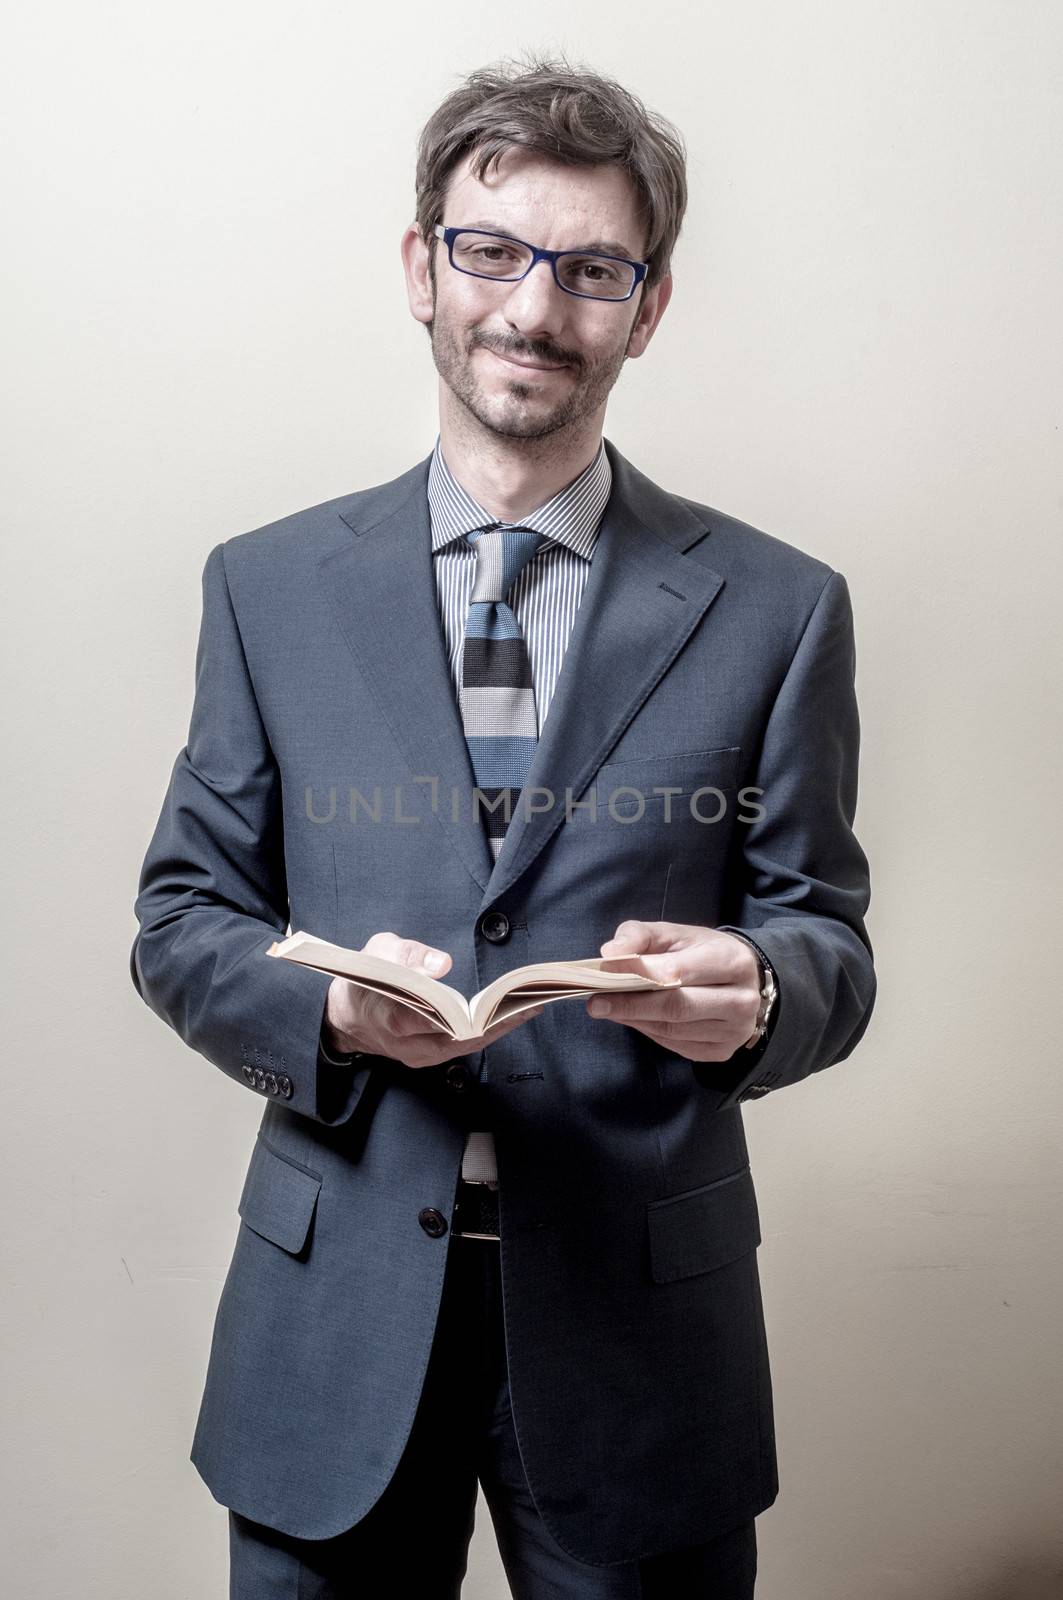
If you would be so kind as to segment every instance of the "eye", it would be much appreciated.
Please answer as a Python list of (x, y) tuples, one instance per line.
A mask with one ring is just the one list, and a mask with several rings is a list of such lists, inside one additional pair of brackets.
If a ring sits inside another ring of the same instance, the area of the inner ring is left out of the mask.
[(567, 261), (565, 269), (568, 276), (581, 278), (586, 282), (595, 283), (620, 282), (620, 275), (612, 264), (601, 258), (590, 257)]

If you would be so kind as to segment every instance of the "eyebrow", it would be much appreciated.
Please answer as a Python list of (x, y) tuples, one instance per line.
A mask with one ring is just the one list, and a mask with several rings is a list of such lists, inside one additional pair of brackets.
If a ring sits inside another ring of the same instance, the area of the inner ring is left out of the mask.
[[(623, 243), (613, 240), (599, 240), (568, 247), (571, 251), (621, 256), (631, 260), (638, 260), (637, 256)], [(510, 238), (518, 237), (507, 228), (495, 222), (481, 220), (460, 225), (464, 227), (498, 233)]]

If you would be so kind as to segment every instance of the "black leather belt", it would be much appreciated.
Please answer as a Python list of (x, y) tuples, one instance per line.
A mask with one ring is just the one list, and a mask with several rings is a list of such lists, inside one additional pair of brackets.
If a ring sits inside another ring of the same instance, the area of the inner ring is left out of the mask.
[(459, 1178), (458, 1186), (452, 1221), (452, 1232), (455, 1237), (465, 1237), (500, 1240), (498, 1190), (485, 1183), (472, 1183)]

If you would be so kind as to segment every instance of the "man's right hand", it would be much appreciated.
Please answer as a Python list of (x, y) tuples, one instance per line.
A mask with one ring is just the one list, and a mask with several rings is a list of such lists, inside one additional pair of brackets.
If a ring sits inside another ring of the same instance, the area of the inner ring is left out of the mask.
[[(439, 1028), (428, 1026), (418, 1013), (378, 992), (367, 990), (344, 978), (335, 977), (328, 992), (324, 1025), (327, 1046), (338, 1053), (360, 1052), (392, 1058), (409, 1067), (431, 1067), (454, 1059), (456, 1054), (473, 1054), (545, 1010), (542, 1005), (494, 1026), (477, 1038), (455, 1041)], [(373, 934), (361, 949), (420, 971), (440, 980), (453, 964), (449, 954), (415, 940), (403, 938), (389, 931)]]

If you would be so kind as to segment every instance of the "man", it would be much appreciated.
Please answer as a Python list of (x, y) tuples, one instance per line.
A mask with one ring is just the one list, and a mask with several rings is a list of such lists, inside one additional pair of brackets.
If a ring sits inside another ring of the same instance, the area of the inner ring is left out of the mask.
[[(778, 1494), (770, 1379), (755, 1251), (761, 1238), (740, 1105), (847, 1058), (866, 1029), (874, 999), (867, 862), (854, 834), (858, 737), (851, 607), (844, 577), (790, 545), (652, 484), (602, 434), (607, 399), (626, 359), (642, 356), (673, 294), (669, 261), (686, 203), (682, 148), (672, 129), (608, 79), (545, 61), (473, 74), (433, 115), (420, 137), (417, 216), (401, 243), (411, 314), (428, 328), (439, 379), (439, 435), (431, 455), (398, 478), (225, 541), (206, 560), (194, 713), (141, 874), (131, 972), (142, 997), (196, 1050), (266, 1102), (239, 1206), (242, 1221), (219, 1308), (191, 1459), (230, 1516), (231, 1596), (458, 1595), (480, 1482), (514, 1596), (746, 1598), (755, 1589), (755, 1518)], [(410, 964), (470, 994), (524, 962), (626, 953), (681, 987), (585, 1004), (561, 1001), (494, 1028), (462, 1050), (385, 996), (265, 955), (287, 926)]]

